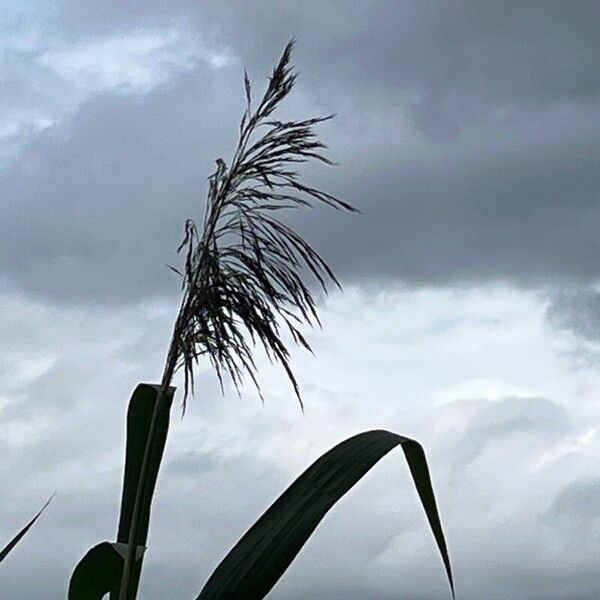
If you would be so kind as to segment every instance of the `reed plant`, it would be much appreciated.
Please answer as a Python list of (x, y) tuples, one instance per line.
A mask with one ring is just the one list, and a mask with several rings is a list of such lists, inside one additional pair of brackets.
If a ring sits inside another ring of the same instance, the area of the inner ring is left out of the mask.
[[(307, 184), (299, 177), (298, 166), (310, 160), (332, 165), (314, 128), (334, 115), (295, 121), (276, 120), (274, 113), (293, 88), (297, 75), (291, 64), (292, 40), (273, 69), (266, 90), (255, 106), (249, 76), (244, 72), (246, 107), (240, 122), (238, 143), (228, 163), (220, 157), (209, 179), (205, 216), (201, 227), (191, 218), (185, 222), (183, 239), (178, 249), (184, 256), (182, 267), (170, 267), (181, 279), (182, 294), (160, 384), (138, 384), (129, 404), (124, 482), (117, 542), (103, 542), (91, 549), (77, 566), (70, 581), (69, 598), (73, 600), (101, 598), (109, 592), (113, 600), (134, 600), (137, 595), (149, 526), (152, 500), (167, 435), (174, 393), (173, 378), (178, 371), (183, 371), (183, 411), (195, 388), (194, 369), (200, 360), (209, 360), (222, 387), (227, 376), (239, 392), (245, 379), (249, 379), (263, 397), (253, 353), (260, 346), (271, 360), (280, 364), (303, 411), (302, 395), (290, 362), (289, 341), (311, 350), (301, 328), (320, 324), (312, 286), (319, 285), (326, 293), (331, 285), (340, 286), (333, 272), (315, 249), (280, 217), (287, 211), (322, 204), (341, 211), (358, 212), (353, 206), (330, 194)], [(262, 599), (279, 579), (327, 512), (377, 461), (395, 447), (401, 445), (438, 546), (454, 593), (450, 564), (423, 449), (418, 442), (384, 430), (374, 430), (349, 438), (321, 457), (298, 478), (240, 540), (213, 573), (197, 598), (202, 599)]]
[(0, 550), (0, 563), (4, 561), (9, 554), (13, 551), (16, 546), (28, 532), (45, 510), (52, 500), (54, 496), (54, 493), (46, 502), (44, 505), (28, 523)]

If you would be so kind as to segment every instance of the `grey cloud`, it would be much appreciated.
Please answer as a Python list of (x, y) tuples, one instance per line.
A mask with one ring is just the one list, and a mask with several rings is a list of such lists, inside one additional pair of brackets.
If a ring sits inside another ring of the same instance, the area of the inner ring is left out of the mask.
[(478, 457), (488, 445), (510, 439), (514, 435), (538, 436), (542, 439), (550, 438), (559, 439), (566, 435), (571, 428), (570, 417), (565, 408), (556, 403), (544, 398), (506, 398), (496, 401), (470, 401), (479, 404), (478, 410), (465, 426), (465, 430), (447, 452), (451, 456), (456, 469), (461, 470)]
[[(203, 36), (208, 36), (216, 43), (231, 45), (245, 61), (262, 69), (269, 68), (272, 51), (293, 36), (298, 37), (305, 50), (299, 60), (301, 71), (325, 103), (339, 110), (341, 100), (348, 98), (356, 114), (372, 112), (374, 107), (404, 107), (413, 124), (433, 140), (453, 140), (462, 129), (478, 123), (482, 129), (494, 128), (494, 115), (505, 113), (505, 122), (527, 118), (534, 119), (547, 107), (577, 98), (581, 103), (597, 102), (600, 85), (596, 60), (600, 49), (594, 24), (598, 16), (598, 5), (591, 1), (569, 6), (559, 2), (461, 2), (449, 4), (426, 2), (379, 2), (375, 5), (334, 1), (306, 4), (249, 4), (245, 2), (220, 3), (211, 7), (182, 1), (170, 3), (168, 11), (161, 5), (130, 2), (117, 19), (106, 19), (111, 12), (89, 3), (70, 3), (57, 17), (58, 26), (85, 35), (88, 27), (131, 27), (136, 22), (169, 18), (193, 22)], [(81, 18), (72, 18), (81, 10)]]
[(168, 471), (178, 475), (188, 476), (193, 478), (216, 469), (221, 463), (212, 454), (207, 452), (189, 451), (177, 457), (168, 464)]
[(358, 278), (399, 277), (418, 284), (490, 280), (512, 281), (525, 286), (559, 282), (589, 281), (598, 277), (600, 246), (596, 232), (600, 223), (600, 210), (595, 200), (598, 193), (597, 157), (600, 153), (598, 141), (590, 141), (591, 152), (575, 149), (578, 159), (557, 139), (542, 147), (525, 149), (518, 147), (495, 148), (493, 143), (484, 147), (458, 147), (452, 153), (436, 150), (426, 157), (382, 157), (379, 163), (367, 161), (362, 167), (358, 148), (346, 161), (350, 167), (339, 178), (337, 186), (341, 195), (354, 202), (365, 211), (365, 216), (355, 222), (341, 225), (335, 235), (335, 242), (327, 242), (335, 225), (332, 217), (311, 221), (312, 234), (324, 248), (331, 247), (331, 258), (350, 275)]
[[(376, 11), (359, 4), (320, 3), (310, 10), (288, 3), (268, 7), (234, 3), (212, 7), (195, 3), (121, 4), (119, 10), (84, 2), (64, 4), (46, 23), (50, 36), (90, 37), (117, 32), (123, 35), (160, 22), (195, 30), (216, 46), (231, 47), (253, 76), (257, 90), (286, 40), (293, 34), (300, 38), (295, 56), (302, 77), (288, 112), (301, 116), (339, 110), (339, 118), (323, 130), (339, 168), (307, 172), (310, 179), (360, 207), (366, 215), (356, 218), (319, 211), (294, 220), (346, 281), (400, 279), (418, 285), (506, 280), (525, 286), (585, 283), (599, 278), (600, 110), (596, 69), (598, 37), (592, 31), (597, 4), (527, 3), (459, 3), (455, 6), (424, 3), (378, 3)], [(37, 136), (0, 177), (0, 194), (6, 198), (0, 240), (0, 268), (9, 282), (37, 295), (61, 301), (129, 302), (135, 298), (175, 293), (176, 282), (162, 265), (172, 263), (184, 217), (201, 214), (205, 184), (216, 156), (226, 156), (232, 147), (242, 102), (241, 64), (214, 71), (199, 67), (143, 95), (104, 93), (82, 104), (74, 117)]]
[(229, 93), (228, 80), (206, 71), (179, 79), (175, 86), (168, 85), (149, 96), (106, 95), (87, 102), (67, 125), (39, 136), (4, 174), (0, 186), (4, 199), (1, 268), (10, 278), (28, 291), (47, 298), (75, 302), (84, 299), (98, 303), (117, 301), (124, 296), (135, 301), (168, 289), (177, 291), (178, 281), (164, 265), (179, 260), (174, 253), (182, 234), (182, 223), (187, 216), (201, 217), (207, 174), (213, 170), (213, 158), (224, 151), (228, 136), (220, 136), (222, 113), (233, 113), (242, 101)]
[(352, 89), (377, 90), (391, 97), (399, 91), (422, 94), (432, 106), (457, 110), (479, 106), (486, 112), (493, 106), (523, 102), (548, 103), (567, 96), (596, 97), (600, 87), (596, 61), (599, 45), (594, 24), (599, 12), (597, 2), (587, 1), (568, 6), (561, 2), (473, 2), (468, 0), (449, 4), (429, 2), (381, 2), (371, 5), (333, 0), (328, 2), (250, 4), (238, 1), (209, 5), (180, 0), (172, 3), (130, 1), (117, 3), (63, 2), (52, 21), (59, 30), (85, 35), (91, 32), (123, 30), (144, 23), (155, 23), (169, 18), (195, 24), (204, 35), (212, 34), (235, 48), (247, 60), (268, 67), (273, 47), (279, 47), (288, 37), (297, 36), (306, 49), (302, 59), (309, 74), (323, 85), (332, 82)]
[(547, 317), (552, 326), (570, 331), (584, 340), (595, 342), (600, 341), (600, 292), (590, 288), (572, 290), (564, 290), (554, 295), (547, 310)]
[(321, 3), (310, 11), (299, 5), (264, 6), (258, 11), (243, 2), (233, 4), (227, 12), (217, 8), (209, 18), (244, 54), (254, 51), (253, 57), (262, 57), (284, 35), (296, 35), (308, 48), (307, 68), (322, 90), (342, 85), (343, 92), (364, 94), (369, 102), (397, 104), (407, 98), (417, 124), (434, 135), (454, 134), (468, 121), (486, 119), (497, 109), (519, 112), (526, 109), (536, 112), (542, 107), (566, 98), (596, 99), (600, 86), (597, 68), (599, 44), (593, 23), (598, 17), (598, 5), (591, 1), (568, 7), (559, 2), (461, 2), (448, 4), (416, 2), (382, 2), (375, 5), (338, 2)]
[(5, 47), (0, 53), (0, 58), (2, 67), (0, 83), (2, 91), (0, 102), (5, 117), (8, 110), (23, 111), (44, 110), (48, 104), (54, 104), (61, 90), (64, 90), (65, 86), (58, 76), (45, 66), (39, 64), (36, 60), (40, 54), (34, 48), (17, 50)]
[[(574, 412), (542, 398), (509, 398), (499, 401), (452, 402), (443, 409), (433, 406), (434, 389), (457, 380), (455, 330), (446, 330), (432, 341), (428, 333), (441, 316), (453, 313), (452, 302), (440, 291), (418, 292), (407, 301), (404, 292), (390, 298), (404, 304), (415, 327), (408, 352), (386, 340), (398, 328), (397, 311), (381, 305), (366, 291), (362, 300), (330, 307), (317, 369), (311, 358), (295, 351), (293, 358), (307, 382), (307, 414), (302, 417), (285, 384), (260, 364), (268, 392), (266, 408), (251, 394), (239, 400), (228, 388), (223, 399), (212, 372), (199, 370), (196, 395), (183, 421), (173, 415), (164, 471), (157, 489), (142, 597), (153, 598), (193, 597), (232, 544), (308, 464), (336, 442), (367, 427), (382, 426), (420, 439), (427, 450), (461, 598), (499, 600), (570, 598), (593, 599), (598, 586), (596, 538), (576, 539), (580, 524), (571, 518), (543, 519), (552, 506), (578, 506), (554, 498), (573, 497), (561, 492), (571, 481), (595, 479), (599, 436), (575, 444), (598, 420), (577, 404)], [(94, 542), (114, 539), (120, 496), (126, 403), (135, 382), (157, 374), (170, 327), (170, 311), (144, 310), (143, 306), (91, 310), (56, 308), (0, 296), (0, 338), (6, 340), (2, 355), (11, 358), (65, 357), (32, 381), (15, 386), (10, 372), (0, 371), (2, 395), (0, 446), (11, 458), (0, 463), (1, 540), (5, 538), (58, 486), (58, 494), (43, 519), (14, 555), (0, 582), (2, 597), (26, 600), (63, 597), (72, 568)], [(332, 510), (272, 593), (273, 599), (406, 597), (432, 600), (448, 594), (442, 567), (401, 452), (395, 452), (385, 459)], [(340, 391), (336, 365), (348, 347), (348, 335), (357, 347), (385, 344), (386, 362), (356, 354), (357, 371), (367, 373), (351, 392)], [(400, 403), (393, 382), (410, 372), (427, 373), (419, 395), (410, 388)], [(479, 342), (460, 359), (477, 360)], [(507, 326), (509, 336), (521, 334), (522, 323)], [(478, 327), (480, 314), (471, 321), (467, 313), (463, 327)], [(533, 386), (544, 385), (544, 375), (535, 370)], [(360, 326), (367, 314), (374, 325), (371, 332)], [(390, 365), (397, 365), (400, 374), (389, 376)], [(469, 461), (455, 468), (457, 455)], [(419, 408), (408, 403), (422, 397)], [(515, 379), (528, 376), (525, 369)]]
[(0, 167), (6, 166), (10, 161), (27, 142), (35, 138), (41, 129), (51, 124), (56, 116), (63, 113), (69, 93), (68, 85), (58, 76), (49, 69), (37, 63), (38, 52), (34, 49), (13, 49), (0, 47), (0, 88), (3, 92), (0, 96)]
[(585, 478), (581, 480), (577, 480), (568, 484), (562, 488), (555, 498), (549, 511), (549, 516), (556, 518), (566, 517), (579, 519), (589, 525), (591, 521), (600, 518), (600, 479)]

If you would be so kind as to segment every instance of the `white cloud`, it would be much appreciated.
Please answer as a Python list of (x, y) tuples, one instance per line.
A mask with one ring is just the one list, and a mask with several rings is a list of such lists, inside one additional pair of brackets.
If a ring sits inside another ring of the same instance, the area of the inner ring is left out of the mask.
[(124, 91), (136, 92), (149, 90), (178, 73), (193, 68), (199, 59), (216, 68), (229, 64), (233, 59), (229, 52), (211, 50), (203, 47), (202, 43), (189, 31), (169, 28), (164, 30), (131, 32), (76, 42), (68, 45), (64, 43), (44, 50), (37, 59), (39, 63), (52, 69), (87, 95), (99, 91), (117, 87)]
[[(303, 418), (284, 377), (259, 359), (267, 405), (263, 408), (250, 387), (239, 400), (229, 389), (222, 399), (213, 376), (202, 367), (197, 396), (183, 421), (175, 418), (156, 501), (143, 590), (146, 598), (192, 597), (229, 546), (307, 464), (340, 439), (361, 429), (384, 426), (421, 439), (427, 448), (462, 599), (588, 600), (600, 597), (598, 485), (600, 438), (598, 295), (593, 281), (598, 273), (598, 88), (593, 3), (580, 3), (572, 12), (517, 3), (499, 12), (493, 2), (451, 11), (421, 3), (382, 3), (377, 11), (322, 2), (314, 12), (298, 4), (165, 2), (1, 2), (0, 63), (1, 71), (0, 162), (3, 193), (0, 316), (0, 544), (59, 486), (57, 498), (0, 575), (0, 596), (20, 600), (63, 596), (72, 566), (93, 543), (114, 536), (119, 501), (126, 402), (135, 383), (158, 378), (175, 307), (163, 302), (147, 306), (142, 299), (171, 289), (160, 264), (169, 260), (184, 216), (199, 214), (198, 199), (214, 157), (230, 148), (243, 102), (240, 58), (259, 90), (278, 51), (292, 35), (300, 39), (296, 55), (301, 77), (288, 109), (289, 116), (340, 113), (323, 131), (340, 168), (314, 178), (367, 213), (364, 219), (332, 222), (324, 212), (298, 221), (343, 278), (364, 284), (324, 302), (324, 330), (310, 335), (317, 357), (293, 352), (308, 411)], [(442, 568), (400, 453), (388, 457), (332, 511), (271, 598), (443, 598), (447, 592)], [(589, 287), (545, 298), (535, 287), (570, 285), (573, 279)], [(527, 287), (527, 291), (482, 282), (502, 280)], [(402, 279), (421, 289), (408, 290), (388, 283)]]
[[(390, 288), (376, 292), (352, 288), (345, 295), (333, 294), (322, 307), (324, 330), (310, 333), (317, 357), (295, 351), (293, 359), (308, 407), (304, 418), (283, 375), (260, 359), (261, 379), (267, 402), (263, 408), (250, 386), (239, 399), (229, 391), (222, 399), (213, 375), (201, 368), (196, 394), (183, 421), (175, 415), (156, 499), (143, 594), (151, 599), (192, 596), (229, 547), (300, 471), (334, 443), (360, 430), (381, 426), (418, 438), (426, 448), (462, 599), (529, 598), (532, 584), (544, 599), (582, 589), (591, 595), (600, 585), (592, 569), (598, 550), (593, 535), (581, 539), (577, 555), (561, 558), (577, 541), (582, 522), (567, 515), (565, 506), (577, 506), (578, 489), (597, 476), (600, 413), (591, 407), (600, 389), (599, 378), (574, 370), (553, 345), (561, 335), (544, 324), (544, 299), (510, 288), (488, 287), (471, 289), (412, 291)], [(125, 402), (136, 383), (157, 378), (174, 307), (156, 304), (102, 312), (52, 308), (13, 296), (2, 299), (0, 330), (8, 356), (31, 356), (32, 364), (52, 356), (55, 364), (30, 370), (29, 383), (14, 389), (14, 373), (0, 374), (4, 398), (0, 444), (6, 458), (0, 471), (1, 537), (6, 538), (57, 485), (60, 491), (48, 512), (18, 550), (0, 586), (10, 598), (60, 597), (72, 566), (91, 544), (114, 537), (119, 502)], [(272, 594), (272, 598), (305, 598), (307, 593), (324, 598), (395, 597), (399, 594), (445, 597), (444, 573), (400, 453), (390, 455), (333, 510)], [(561, 575), (553, 591), (543, 588), (548, 569)], [(37, 565), (34, 580), (18, 555)], [(457, 350), (452, 340), (470, 335), (470, 343)], [(44, 546), (61, 547), (61, 552), (48, 557)], [(585, 517), (591, 528), (597, 526), (595, 513)]]
[(74, 113), (81, 103), (93, 96), (109, 91), (122, 94), (144, 94), (158, 86), (201, 65), (212, 70), (224, 67), (238, 60), (226, 45), (205, 40), (202, 32), (179, 23), (167, 22), (152, 28), (136, 29), (128, 28), (100, 35), (76, 37), (45, 27), (30, 15), (21, 14), (0, 16), (3, 27), (0, 37), (0, 62), (3, 93), (0, 121), (0, 168), (9, 163), (27, 143), (42, 131), (60, 123), (66, 117)]
[(438, 405), (458, 400), (474, 398), (492, 400), (500, 400), (507, 397), (530, 397), (538, 395), (538, 392), (532, 388), (523, 387), (509, 382), (499, 380), (474, 378), (434, 391), (432, 394)]

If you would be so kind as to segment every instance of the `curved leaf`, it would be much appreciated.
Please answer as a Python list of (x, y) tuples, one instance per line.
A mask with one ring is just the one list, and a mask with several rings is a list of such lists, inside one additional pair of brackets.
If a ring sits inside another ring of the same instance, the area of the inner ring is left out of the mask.
[[(128, 407), (126, 453), (121, 508), (117, 537), (118, 542), (127, 543), (129, 534), (142, 463), (146, 447), (151, 420), (160, 386), (156, 384), (139, 383), (133, 393)], [(146, 506), (142, 512), (142, 519), (137, 544), (145, 545), (147, 538), (151, 500), (156, 483), (169, 427), (169, 411), (166, 410), (159, 415), (158, 436), (159, 443), (155, 445), (150, 468), (150, 491)], [(172, 387), (168, 390), (171, 401), (176, 389)]]
[[(135, 389), (130, 400), (127, 419), (127, 430), (126, 453), (121, 508), (117, 537), (117, 542), (127, 544), (129, 536), (141, 469), (149, 433), (150, 425), (160, 385), (140, 383)], [(152, 499), (157, 480), (169, 426), (169, 408), (175, 392), (175, 387), (169, 387), (169, 404), (158, 416), (156, 439), (150, 458), (148, 488), (140, 514), (140, 521), (136, 543), (139, 546), (145, 546), (147, 539)], [(134, 566), (131, 578), (129, 598), (135, 599), (141, 571), (142, 561), (138, 560)], [(116, 600), (118, 591), (111, 593), (111, 599)]]
[(119, 587), (122, 573), (124, 560), (120, 553), (108, 542), (103, 542), (90, 549), (77, 565), (71, 577), (68, 594), (68, 600), (101, 600), (106, 594), (117, 591)]
[[(99, 600), (109, 593), (111, 598), (118, 598), (124, 563), (124, 555), (128, 541), (137, 490), (152, 417), (160, 385), (140, 383), (132, 394), (128, 407), (126, 453), (120, 516), (116, 543), (102, 542), (91, 549), (77, 565), (72, 575), (69, 590), (69, 600)], [(169, 425), (169, 412), (167, 406), (158, 416), (157, 442), (150, 457), (150, 466), (148, 491), (140, 514), (141, 518), (137, 537), (138, 555), (134, 566), (129, 596), (135, 599), (140, 576), (143, 552), (147, 537), (152, 497), (157, 479)], [(172, 400), (175, 390), (173, 386), (169, 390), (169, 399)]]
[(398, 445), (402, 446), (417, 490), (443, 560), (453, 597), (454, 588), (450, 562), (423, 449), (417, 441), (385, 430), (373, 430), (356, 435), (339, 444), (322, 456), (301, 475), (290, 486), (236, 544), (215, 570), (196, 600), (222, 600), (236, 598), (247, 600), (259, 600), (265, 597), (283, 574), (328, 511), (348, 491), (384, 456)]
[(54, 493), (48, 500), (42, 508), (21, 531), (0, 551), (0, 562), (2, 562), (6, 557), (13, 549), (16, 545), (34, 524), (51, 501), (54, 497)]

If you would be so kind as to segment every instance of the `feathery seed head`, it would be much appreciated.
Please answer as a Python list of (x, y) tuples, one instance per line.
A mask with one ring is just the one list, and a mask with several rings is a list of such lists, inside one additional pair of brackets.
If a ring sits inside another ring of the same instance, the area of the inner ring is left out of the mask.
[[(240, 123), (239, 140), (229, 168), (221, 157), (216, 160), (217, 169), (209, 178), (207, 205), (202, 231), (190, 218), (185, 222), (185, 235), (179, 250), (185, 252), (185, 267), (182, 274), (184, 294), (171, 345), (165, 375), (170, 378), (176, 369), (183, 366), (185, 375), (185, 399), (194, 386), (193, 367), (200, 357), (207, 355), (223, 387), (223, 372), (229, 373), (237, 390), (244, 372), (250, 376), (260, 393), (253, 356), (254, 345), (260, 342), (270, 359), (282, 364), (302, 406), (299, 388), (289, 363), (289, 352), (282, 338), (281, 325), (288, 329), (294, 342), (310, 350), (309, 345), (299, 329), (299, 325), (319, 323), (314, 299), (302, 275), (309, 270), (326, 292), (328, 281), (339, 285), (332, 271), (316, 251), (298, 234), (278, 218), (279, 211), (323, 203), (337, 209), (358, 212), (355, 208), (331, 195), (302, 183), (294, 166), (313, 159), (328, 164), (333, 163), (320, 153), (325, 147), (314, 132), (314, 126), (334, 116), (284, 122), (268, 118), (292, 89), (297, 76), (290, 65), (290, 56), (294, 43), (293, 39), (286, 47), (270, 78), (267, 90), (256, 108), (252, 110), (251, 87), (248, 75), (243, 72), (247, 106)], [(256, 135), (260, 127), (266, 128), (266, 132)]]

